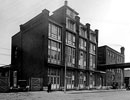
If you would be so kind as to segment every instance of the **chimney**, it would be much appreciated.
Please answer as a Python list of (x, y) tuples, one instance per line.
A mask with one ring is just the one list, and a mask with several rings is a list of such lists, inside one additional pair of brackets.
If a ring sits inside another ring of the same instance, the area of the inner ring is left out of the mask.
[(24, 31), (24, 27), (21, 23), (20, 27), (20, 31)]
[(99, 30), (97, 29), (95, 29), (96, 37), (96, 41), (98, 44), (98, 36)]
[(86, 23), (87, 28), (90, 29), (90, 24), (88, 23)]
[(123, 47), (121, 47), (120, 50), (121, 50), (121, 54), (125, 55), (124, 54), (124, 52), (125, 48)]
[(66, 0), (65, 0), (64, 5), (67, 6), (68, 5), (68, 1)]
[(90, 37), (90, 24), (88, 23), (86, 23), (87, 31), (87, 36), (89, 40)]
[(45, 9), (41, 11), (43, 12), (41, 13), (49, 15), (49, 10)]
[(79, 16), (75, 16), (76, 21), (79, 22), (80, 22), (80, 17)]
[(79, 30), (80, 18), (79, 16), (75, 16), (76, 24), (76, 32), (79, 33)]

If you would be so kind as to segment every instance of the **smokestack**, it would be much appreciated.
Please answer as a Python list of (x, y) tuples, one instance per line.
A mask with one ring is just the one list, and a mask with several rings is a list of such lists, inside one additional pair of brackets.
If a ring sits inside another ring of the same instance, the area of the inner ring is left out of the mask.
[(66, 0), (65, 0), (64, 5), (67, 6), (68, 5), (68, 1)]
[(121, 54), (125, 55), (124, 54), (124, 52), (125, 48), (123, 47), (121, 47), (120, 50), (121, 50)]

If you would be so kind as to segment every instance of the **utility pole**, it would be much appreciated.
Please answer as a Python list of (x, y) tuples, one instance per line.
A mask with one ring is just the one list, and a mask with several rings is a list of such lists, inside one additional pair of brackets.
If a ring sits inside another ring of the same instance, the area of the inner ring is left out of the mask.
[(66, 55), (65, 57), (65, 69), (64, 82), (64, 93), (66, 93)]

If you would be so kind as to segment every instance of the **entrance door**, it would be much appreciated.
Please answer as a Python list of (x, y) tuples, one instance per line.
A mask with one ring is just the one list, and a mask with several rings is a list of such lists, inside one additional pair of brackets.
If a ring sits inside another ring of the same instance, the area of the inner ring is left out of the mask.
[(71, 89), (71, 78), (69, 77), (66, 78), (67, 84), (67, 89)]
[(98, 78), (100, 79), (100, 86), (103, 86), (103, 78), (102, 77)]
[(49, 76), (49, 82), (51, 82), (52, 86), (51, 84), (51, 89), (59, 89), (60, 85), (60, 77), (58, 76)]
[(93, 88), (95, 84), (94, 77), (93, 75), (90, 75), (90, 83), (89, 87), (92, 88)]
[(73, 82), (72, 77), (68, 77), (66, 78), (67, 84), (67, 89), (73, 89), (74, 87), (74, 80)]
[(13, 87), (17, 87), (17, 71), (13, 71)]

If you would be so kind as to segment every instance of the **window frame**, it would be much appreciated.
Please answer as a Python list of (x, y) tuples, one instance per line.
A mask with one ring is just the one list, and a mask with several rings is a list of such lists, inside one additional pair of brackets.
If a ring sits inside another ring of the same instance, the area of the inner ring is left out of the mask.
[(76, 37), (73, 33), (66, 31), (66, 44), (74, 46), (76, 46)]
[(55, 39), (56, 40), (61, 41), (62, 27), (55, 24), (51, 22), (49, 23), (48, 32), (48, 37), (51, 38)]
[(74, 21), (71, 19), (67, 17), (66, 18), (66, 28), (74, 32), (76, 32), (76, 25), (75, 21)]
[[(61, 43), (54, 41), (49, 39), (48, 42), (48, 63), (59, 64), (61, 64)], [(56, 45), (56, 47), (52, 45), (55, 43)], [(55, 52), (55, 53), (54, 54), (54, 52)]]
[[(79, 52), (78, 66), (79, 66), (79, 68), (81, 68), (81, 69), (86, 69), (87, 60), (86, 62), (87, 58), (86, 55), (87, 55), (87, 53), (83, 51), (80, 50)], [(81, 59), (81, 53), (83, 53), (82, 55), (83, 55), (82, 59)], [(82, 61), (82, 62), (81, 61)], [(82, 63), (82, 64), (81, 63)]]
[(66, 62), (67, 66), (74, 67), (75, 66), (75, 62), (76, 58), (75, 59), (76, 55), (75, 56), (76, 52), (76, 49), (72, 47), (68, 46), (65, 47), (66, 51), (65, 53), (66, 57), (66, 59), (65, 57), (67, 64)]

